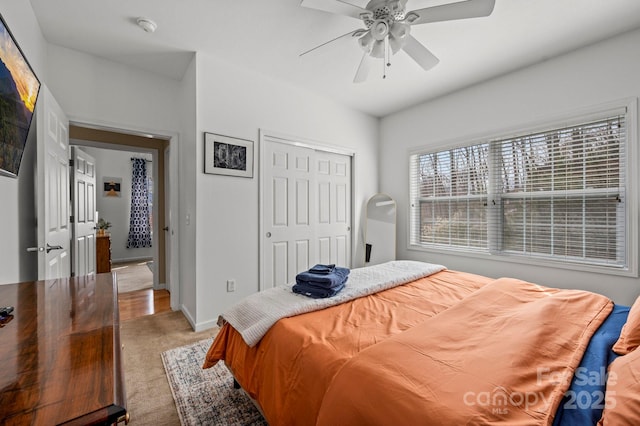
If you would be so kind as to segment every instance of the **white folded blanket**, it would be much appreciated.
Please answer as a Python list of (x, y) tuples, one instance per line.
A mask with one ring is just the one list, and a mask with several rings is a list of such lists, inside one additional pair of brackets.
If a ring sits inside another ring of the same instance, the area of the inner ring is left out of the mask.
[(335, 296), (322, 299), (314, 299), (298, 294), (293, 293), (291, 284), (283, 285), (252, 294), (233, 306), (219, 318), (218, 324), (222, 325), (223, 321), (229, 322), (242, 336), (246, 344), (251, 347), (255, 346), (271, 327), (280, 319), (326, 308), (410, 282), (446, 269), (445, 266), (414, 261), (393, 261), (382, 264), (353, 269), (343, 290)]

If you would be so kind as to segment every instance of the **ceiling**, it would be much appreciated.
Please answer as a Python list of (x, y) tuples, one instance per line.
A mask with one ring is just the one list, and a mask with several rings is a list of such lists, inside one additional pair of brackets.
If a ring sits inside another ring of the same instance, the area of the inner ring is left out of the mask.
[[(224, 60), (331, 98), (338, 102), (377, 117), (384, 116), (407, 107), (601, 40), (640, 27), (640, 0), (497, 0), (493, 14), (489, 17), (427, 24), (414, 26), (411, 33), (441, 60), (437, 67), (425, 72), (402, 51), (393, 56), (386, 80), (382, 78), (382, 60), (377, 61), (366, 82), (355, 85), (353, 78), (363, 53), (355, 40), (343, 39), (300, 57), (300, 53), (362, 26), (361, 21), (300, 6), (300, 0), (135, 0), (30, 0), (46, 40), (50, 43), (81, 51), (180, 80), (196, 51), (216, 56)], [(453, 0), (408, 0), (407, 11), (451, 2)], [(149, 17), (159, 25), (155, 33), (146, 33), (134, 23), (139, 16)], [(368, 0), (348, 0), (364, 8)]]

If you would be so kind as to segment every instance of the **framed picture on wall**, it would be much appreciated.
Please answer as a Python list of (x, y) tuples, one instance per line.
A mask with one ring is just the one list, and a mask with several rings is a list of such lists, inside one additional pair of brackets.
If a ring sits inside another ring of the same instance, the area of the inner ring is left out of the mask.
[(204, 143), (205, 147), (204, 155), (205, 161), (204, 172), (208, 174), (219, 174), (232, 176), (253, 178), (253, 141), (205, 132), (205, 139)]
[(121, 187), (122, 179), (115, 177), (103, 177), (103, 197), (121, 197)]
[(6, 176), (17, 178), (26, 146), (36, 103), (40, 88), (40, 83), (34, 72), (1, 15), (0, 16), (0, 169), (0, 176)]

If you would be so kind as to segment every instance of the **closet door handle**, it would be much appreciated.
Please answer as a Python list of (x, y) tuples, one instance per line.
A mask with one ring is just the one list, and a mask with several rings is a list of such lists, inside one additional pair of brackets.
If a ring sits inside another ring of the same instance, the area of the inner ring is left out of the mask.
[(64, 248), (60, 245), (52, 246), (47, 243), (47, 245), (46, 252), (48, 253), (53, 250), (61, 250)]

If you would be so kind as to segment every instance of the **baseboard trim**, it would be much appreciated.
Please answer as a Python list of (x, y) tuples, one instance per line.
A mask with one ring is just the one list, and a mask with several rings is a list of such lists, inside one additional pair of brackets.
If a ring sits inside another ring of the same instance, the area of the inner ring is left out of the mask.
[(149, 258), (150, 257), (136, 257), (134, 258), (116, 259), (112, 259), (112, 264), (119, 263), (142, 262), (144, 262), (153, 261), (153, 257)]
[(193, 317), (186, 306), (184, 305), (180, 305), (180, 309), (191, 326), (194, 331), (197, 331), (195, 321)]
[(190, 324), (194, 332), (198, 332), (213, 328), (218, 326), (217, 324), (217, 320), (211, 320), (200, 323), (196, 323), (196, 322), (186, 306), (185, 305), (181, 305), (180, 309), (183, 313)]
[(216, 327), (218, 327), (217, 322), (217, 320), (210, 320), (208, 321), (204, 321), (206, 322), (196, 324), (194, 331), (197, 332), (209, 329)]

